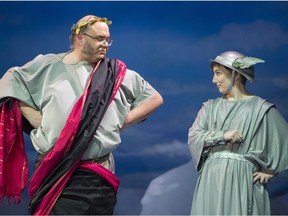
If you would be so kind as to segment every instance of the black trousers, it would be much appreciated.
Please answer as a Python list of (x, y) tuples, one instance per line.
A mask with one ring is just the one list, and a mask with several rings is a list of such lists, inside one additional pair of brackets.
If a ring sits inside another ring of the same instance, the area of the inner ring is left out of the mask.
[(116, 204), (116, 193), (108, 182), (105, 181), (102, 177), (91, 171), (87, 170), (79, 170), (81, 169), (75, 171), (62, 192), (58, 200), (49, 215), (113, 215), (113, 211)]

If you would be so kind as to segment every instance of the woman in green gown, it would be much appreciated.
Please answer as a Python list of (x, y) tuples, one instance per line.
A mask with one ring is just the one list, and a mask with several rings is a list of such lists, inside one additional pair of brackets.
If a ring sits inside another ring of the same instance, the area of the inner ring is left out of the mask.
[(273, 104), (264, 99), (250, 93), (246, 89), (246, 80), (255, 81), (254, 64), (265, 62), (260, 59), (246, 56), (238, 52), (228, 51), (221, 54), (211, 61), (211, 68), (213, 72), (213, 82), (217, 87), (222, 97), (206, 101), (200, 110), (192, 126), (189, 130), (188, 143), (196, 169), (200, 172), (194, 194), (191, 215), (270, 215), (270, 205), (269, 196), (265, 185), (269, 180), (274, 175), (288, 168), (288, 124)]

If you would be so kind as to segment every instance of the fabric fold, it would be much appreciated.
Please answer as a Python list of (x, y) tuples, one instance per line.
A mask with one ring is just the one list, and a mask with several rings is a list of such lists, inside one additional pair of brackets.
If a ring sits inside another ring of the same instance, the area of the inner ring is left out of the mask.
[(8, 99), (0, 105), (1, 110), (0, 123), (0, 202), (5, 197), (7, 197), (10, 204), (10, 200), (14, 200), (14, 202), (19, 204), (21, 200), (20, 197), (23, 190), (26, 185), (28, 178), (28, 160), (25, 151), (23, 135), (22, 130), (22, 117), (16, 99)]
[[(32, 198), (29, 208), (30, 214), (49, 214), (58, 197), (66, 183), (80, 163), (81, 157), (84, 152), (87, 148), (97, 129), (110, 103), (118, 90), (125, 75), (126, 67), (122, 61), (105, 58), (91, 76), (84, 93), (74, 106), (60, 135), (53, 148), (43, 160), (31, 179), (29, 190), (29, 194)], [(115, 183), (119, 184), (119, 180), (114, 180), (111, 185), (115, 188), (119, 188)], [(97, 168), (93, 170), (97, 172)]]

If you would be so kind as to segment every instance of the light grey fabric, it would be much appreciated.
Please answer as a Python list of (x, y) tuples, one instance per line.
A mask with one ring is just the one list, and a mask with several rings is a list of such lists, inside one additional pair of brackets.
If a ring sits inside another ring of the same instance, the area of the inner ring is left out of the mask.
[[(196, 215), (225, 215), (270, 214), (270, 207), (268, 194), (264, 186), (258, 182), (254, 184), (252, 174), (260, 168), (269, 169), (276, 173), (288, 169), (288, 128), (287, 121), (282, 117), (273, 104), (271, 104), (259, 97), (254, 97), (250, 99), (237, 101), (229, 101), (219, 98), (205, 102), (198, 114), (195, 121), (189, 131), (188, 142), (196, 169), (200, 172), (194, 195), (191, 214)], [(225, 132), (229, 130), (238, 130), (242, 132), (243, 136), (243, 142), (235, 144), (225, 142), (223, 137), (219, 131)], [(216, 144), (210, 145), (205, 144), (208, 140), (211, 144), (211, 133), (219, 134), (215, 138)]]
[[(66, 122), (66, 120), (74, 105), (84, 91), (88, 77), (92, 71), (94, 65), (90, 65), (85, 61), (72, 65), (64, 64), (61, 59), (68, 53), (56, 54), (40, 55), (30, 62), (23, 66), (11, 68), (3, 77), (0, 81), (0, 98), (7, 97), (14, 97), (40, 111), (43, 116), (41, 126), (33, 130), (30, 136), (35, 149), (40, 153), (46, 152), (53, 146)], [(121, 143), (120, 133), (119, 129), (123, 126), (125, 118), (129, 111), (138, 106), (155, 94), (156, 90), (137, 73), (134, 71), (127, 69), (124, 79), (114, 99), (109, 106), (97, 131), (89, 147), (83, 156), (83, 160), (98, 158), (111, 153)], [(113, 158), (110, 157), (108, 165), (109, 170), (113, 171), (114, 163)]]
[(191, 215), (265, 215), (270, 214), (270, 205), (268, 193), (262, 184), (257, 182), (253, 185), (253, 180), (252, 173), (257, 170), (253, 164), (245, 159), (242, 155), (229, 152), (216, 152), (208, 158), (204, 165), (202, 172), (199, 177), (195, 189), (193, 200)]

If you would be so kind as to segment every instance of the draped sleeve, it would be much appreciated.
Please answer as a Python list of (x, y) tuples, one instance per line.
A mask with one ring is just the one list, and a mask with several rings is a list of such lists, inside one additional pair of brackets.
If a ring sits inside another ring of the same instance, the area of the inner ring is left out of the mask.
[(199, 171), (201, 170), (202, 166), (206, 159), (208, 154), (211, 147), (216, 145), (225, 144), (224, 137), (223, 138), (224, 132), (225, 131), (217, 130), (211, 130), (208, 125), (208, 120), (211, 113), (210, 108), (211, 110), (211, 103), (213, 103), (212, 99), (211, 101), (204, 102), (202, 107), (198, 113), (196, 118), (192, 126), (189, 130), (188, 137), (188, 144), (196, 170)]
[(55, 79), (55, 76), (58, 76), (57, 72), (53, 77), (48, 69), (53, 63), (58, 62), (63, 54), (52, 54), (42, 55), (40, 54), (30, 61), (24, 65), (20, 67), (13, 67), (8, 70), (0, 80), (0, 98), (8, 97), (12, 97), (17, 99), (27, 104), (35, 109), (40, 110), (41, 99), (43, 96), (43, 90), (39, 92), (39, 89), (43, 89), (43, 87), (47, 81), (48, 73), (50, 73), (51, 80)]
[(123, 81), (121, 88), (127, 101), (130, 105), (131, 106), (131, 110), (135, 108), (143, 103), (150, 98), (157, 92), (140, 74), (132, 70), (128, 69), (126, 73), (126, 75)]
[(19, 69), (18, 67), (13, 67), (8, 70), (1, 79), (0, 82), (0, 99), (7, 97), (12, 97), (22, 101), (23, 102), (35, 108), (35, 106), (30, 95), (26, 85), (25, 84), (22, 79), (21, 76), (16, 76), (18, 75), (13, 72), (20, 70)]
[(255, 134), (251, 141), (250, 151), (247, 153), (249, 158), (256, 160), (263, 168), (274, 171), (276, 173), (278, 173), (287, 169), (288, 169), (288, 126), (287, 122), (284, 118), (274, 106), (267, 110), (260, 123), (256, 129)]

